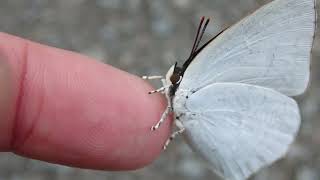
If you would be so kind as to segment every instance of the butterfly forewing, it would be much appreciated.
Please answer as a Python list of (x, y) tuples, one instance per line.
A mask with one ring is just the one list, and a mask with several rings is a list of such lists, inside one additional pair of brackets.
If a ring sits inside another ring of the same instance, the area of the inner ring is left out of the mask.
[(237, 82), (262, 86), (271, 88), (290, 96), (298, 95), (304, 92), (307, 86), (309, 79), (310, 54), (312, 46), (315, 27), (315, 4), (314, 0), (275, 0), (256, 11), (233, 26), (228, 29), (205, 47), (195, 58), (186, 71), (183, 79), (180, 85), (180, 89), (187, 89), (198, 90), (210, 84), (218, 82)]

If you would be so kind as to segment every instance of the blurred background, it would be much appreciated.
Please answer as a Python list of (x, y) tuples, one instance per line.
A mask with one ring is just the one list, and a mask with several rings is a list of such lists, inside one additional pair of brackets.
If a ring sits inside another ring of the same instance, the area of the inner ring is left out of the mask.
[[(239, 1), (229, 0), (159, 0), (155, 1), (141, 0), (38, 0), (0, 0), (0, 30), (12, 34), (48, 45), (81, 53), (111, 65), (139, 76), (146, 75), (164, 74), (175, 61), (182, 62), (189, 54), (200, 17), (205, 16), (211, 17), (211, 22), (206, 33), (205, 39), (209, 39), (225, 27), (227, 27), (271, 0), (243, 0)], [(86, 170), (51, 164), (23, 158), (9, 153), (0, 153), (0, 180), (71, 180), (75, 179), (82, 180), (92, 179), (99, 180), (150, 180), (175, 179), (179, 180), (204, 179), (219, 179), (207, 169), (204, 163), (189, 148), (180, 137), (152, 164), (140, 170), (128, 172), (113, 172)], [(310, 87), (304, 95), (296, 98), (300, 104), (303, 122), (296, 142), (292, 146), (286, 158), (259, 172), (252, 180), (320, 180), (320, 123), (319, 116), (320, 90), (319, 36), (317, 32), (313, 50), (312, 79)]]

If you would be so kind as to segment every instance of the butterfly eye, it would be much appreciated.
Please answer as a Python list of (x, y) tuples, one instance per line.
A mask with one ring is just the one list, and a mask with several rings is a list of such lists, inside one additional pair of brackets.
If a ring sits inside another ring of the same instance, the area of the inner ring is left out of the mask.
[(172, 84), (176, 84), (180, 82), (181, 76), (180, 77), (179, 73), (173, 73), (170, 78), (170, 80)]

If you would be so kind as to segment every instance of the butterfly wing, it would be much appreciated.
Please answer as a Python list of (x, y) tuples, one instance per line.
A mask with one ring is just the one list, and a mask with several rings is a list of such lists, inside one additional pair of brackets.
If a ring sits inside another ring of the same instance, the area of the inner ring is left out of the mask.
[(196, 92), (188, 97), (188, 100), (181, 95), (177, 94), (174, 104), (178, 104), (183, 105), (175, 108), (176, 116), (179, 116), (186, 129), (185, 134), (187, 141), (195, 151), (200, 153), (213, 167), (216, 172), (226, 178), (232, 180), (239, 180), (247, 178), (253, 173), (262, 167), (271, 163), (283, 156), (292, 142), (298, 130), (300, 123), (300, 117), (298, 107), (294, 100), (274, 90), (257, 86), (238, 83), (217, 83), (208, 86)]
[(262, 86), (271, 88), (290, 96), (298, 95), (304, 92), (308, 84), (309, 78), (310, 56), (315, 28), (315, 0), (274, 0), (228, 29), (205, 47), (195, 58), (186, 71), (183, 79), (180, 85), (180, 89), (190, 89), (196, 91), (210, 84), (218, 82), (238, 82)]

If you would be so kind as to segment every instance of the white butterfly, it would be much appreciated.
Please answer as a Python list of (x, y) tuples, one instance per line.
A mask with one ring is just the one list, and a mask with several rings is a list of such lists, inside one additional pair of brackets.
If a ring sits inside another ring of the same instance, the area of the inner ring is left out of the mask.
[[(156, 130), (172, 110), (175, 116), (175, 123), (180, 130), (174, 133), (166, 143), (165, 148), (176, 135), (183, 133), (190, 146), (212, 165), (212, 169), (218, 174), (227, 179), (234, 180), (240, 180), (245, 179), (261, 168), (284, 156), (289, 146), (294, 140), (300, 125), (300, 116), (297, 104), (292, 98), (288, 97), (302, 94), (308, 86), (310, 67), (311, 50), (316, 26), (315, 0), (274, 0), (218, 35), (200, 48), (198, 46), (209, 20), (207, 20), (202, 28), (204, 18), (200, 23), (196, 39), (190, 55), (182, 67), (178, 67), (177, 63), (169, 69), (166, 79), (162, 79), (164, 87), (149, 93), (162, 92), (167, 96), (168, 106), (161, 119), (151, 130)], [(143, 77), (149, 79), (162, 78), (158, 76)]]

